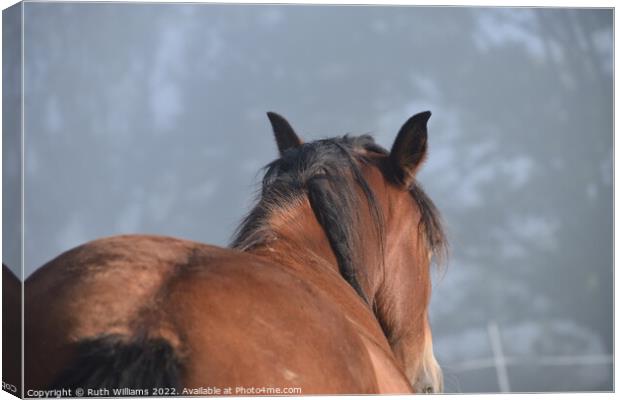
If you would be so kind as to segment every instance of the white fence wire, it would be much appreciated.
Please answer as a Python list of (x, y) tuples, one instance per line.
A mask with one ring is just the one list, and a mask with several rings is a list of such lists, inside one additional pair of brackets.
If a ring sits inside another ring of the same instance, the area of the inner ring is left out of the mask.
[(487, 326), (487, 330), (489, 337), (492, 353), (492, 357), (469, 360), (456, 364), (451, 364), (447, 366), (450, 372), (455, 373), (473, 371), (491, 368), (495, 369), (500, 392), (510, 392), (510, 381), (507, 366), (522, 365), (545, 366), (575, 366), (598, 365), (613, 365), (613, 355), (605, 354), (581, 355), (559, 356), (506, 356), (504, 352), (501, 337), (499, 326), (495, 321), (490, 321)]

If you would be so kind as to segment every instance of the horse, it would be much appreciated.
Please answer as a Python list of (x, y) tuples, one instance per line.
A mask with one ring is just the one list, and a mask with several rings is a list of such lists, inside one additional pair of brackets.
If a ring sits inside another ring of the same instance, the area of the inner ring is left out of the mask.
[[(98, 239), (65, 252), (38, 269), (25, 283), (25, 394), (30, 390), (65, 390), (62, 396), (81, 394), (135, 395), (248, 394), (351, 394), (437, 392), (442, 391), (442, 371), (434, 355), (428, 314), (433, 259), (445, 251), (445, 238), (439, 212), (415, 178), (427, 155), (427, 125), (431, 112), (418, 113), (405, 122), (388, 152), (368, 135), (336, 137), (304, 143), (284, 117), (270, 111), (269, 117), (280, 156), (266, 166), (257, 201), (235, 232), (231, 245), (225, 248), (176, 238), (148, 235), (123, 235)], [(109, 392), (122, 387), (125, 392)]]
[(8, 266), (3, 263), (2, 266), (2, 334), (2, 389), (17, 396), (21, 396), (22, 354), (22, 325), (21, 321), (22, 303), (22, 285), (20, 280), (11, 270)]

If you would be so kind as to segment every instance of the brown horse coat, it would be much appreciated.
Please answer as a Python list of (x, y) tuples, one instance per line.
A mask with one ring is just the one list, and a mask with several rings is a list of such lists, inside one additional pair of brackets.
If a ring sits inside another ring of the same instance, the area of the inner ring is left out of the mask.
[[(53, 371), (59, 371), (75, 356), (76, 344), (81, 338), (93, 338), (103, 335), (117, 335), (122, 340), (130, 340), (141, 333), (151, 338), (162, 338), (171, 343), (180, 360), (186, 360), (183, 387), (301, 387), (304, 393), (340, 393), (407, 392), (409, 388), (403, 374), (394, 366), (394, 358), (380, 327), (354, 291), (336, 272), (316, 260), (315, 269), (295, 265), (283, 266), (267, 258), (188, 241), (154, 236), (118, 236), (92, 242), (66, 253), (49, 263), (28, 280), (26, 311), (28, 322), (26, 329), (27, 389), (45, 388), (52, 383)], [(36, 301), (41, 294), (55, 296), (52, 303)], [(391, 367), (393, 373), (380, 376), (386, 366)], [(40, 340), (40, 332), (46, 332), (45, 340)]]
[(22, 307), (22, 286), (18, 277), (4, 264), (2, 266), (2, 307), (3, 311), (2, 318), (2, 367), (3, 373), (2, 380), (4, 389), (15, 395), (20, 395), (21, 391), (22, 353), (22, 345), (21, 341), (22, 335), (21, 315)]

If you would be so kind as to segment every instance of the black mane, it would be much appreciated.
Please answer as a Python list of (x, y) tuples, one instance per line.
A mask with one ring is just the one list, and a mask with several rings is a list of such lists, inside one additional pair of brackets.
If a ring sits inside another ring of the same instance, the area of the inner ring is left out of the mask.
[[(267, 165), (258, 203), (237, 229), (231, 247), (244, 251), (268, 242), (274, 238), (268, 224), (268, 218), (274, 210), (278, 210), (307, 195), (315, 216), (325, 232), (338, 262), (340, 273), (364, 300), (368, 301), (358, 279), (359, 249), (362, 244), (357, 234), (359, 223), (359, 211), (362, 206), (355, 188), (361, 188), (373, 220), (373, 226), (379, 239), (379, 250), (383, 252), (384, 240), (384, 222), (375, 196), (361, 173), (360, 164), (372, 162), (358, 150), (388, 155), (387, 151), (375, 143), (372, 137), (368, 135), (354, 137), (346, 135), (344, 137), (319, 140), (285, 151), (280, 158)], [(431, 200), (416, 182), (410, 191), (420, 210), (421, 215), (420, 226), (431, 250), (440, 250), (444, 248), (445, 239), (438, 212)]]

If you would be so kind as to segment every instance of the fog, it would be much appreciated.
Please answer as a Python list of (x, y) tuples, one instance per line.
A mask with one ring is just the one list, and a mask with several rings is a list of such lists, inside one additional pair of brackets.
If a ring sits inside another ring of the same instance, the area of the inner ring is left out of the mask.
[(418, 178), (443, 214), (451, 245), (447, 267), (435, 269), (431, 310), (435, 352), (444, 369), (447, 392), (612, 391), (613, 312), (612, 205), (613, 151), (612, 10), (596, 9), (463, 8), (161, 4), (75, 4), (25, 2), (24, 34), (25, 156), (25, 276), (65, 250), (95, 238), (123, 233), (153, 233), (224, 245), (252, 203), (261, 168), (276, 157), (276, 148), (265, 112), (274, 110), (286, 117), (306, 140), (350, 133), (370, 133), (388, 149), (402, 123), (414, 113), (430, 109), (429, 158)]

